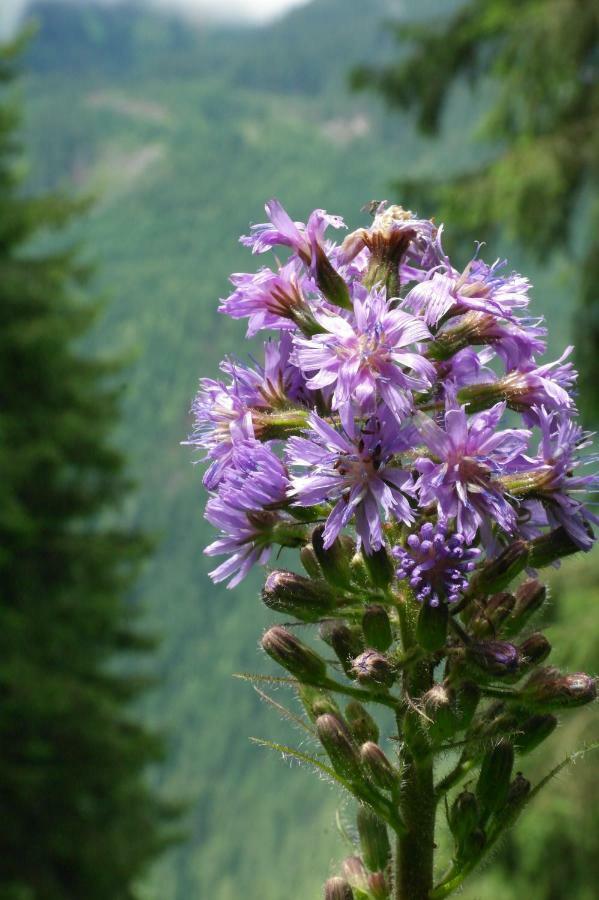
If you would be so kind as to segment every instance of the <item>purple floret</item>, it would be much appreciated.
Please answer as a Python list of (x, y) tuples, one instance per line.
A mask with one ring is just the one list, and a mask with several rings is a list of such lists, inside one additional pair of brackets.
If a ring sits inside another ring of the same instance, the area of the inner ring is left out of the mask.
[(507, 466), (524, 451), (531, 433), (524, 429), (500, 429), (499, 424), (505, 410), (505, 403), (498, 403), (489, 410), (468, 417), (464, 409), (449, 396), (447, 409), (444, 418), (444, 429), (432, 419), (420, 413), (414, 422), (422, 440), (430, 452), (430, 456), (420, 456), (414, 465), (421, 474), (417, 484), (421, 506), (436, 505), (441, 519), (455, 519), (457, 532), (461, 533), (468, 544), (472, 543), (480, 526), (484, 543), (491, 544), (491, 528), (495, 524), (508, 533), (514, 532), (516, 524), (516, 513), (494, 477), (504, 472)]
[(289, 246), (305, 264), (310, 266), (313, 255), (313, 246), (322, 244), (327, 227), (344, 228), (344, 223), (341, 217), (328, 214), (325, 210), (319, 209), (312, 212), (307, 223), (294, 222), (276, 199), (272, 199), (264, 205), (270, 222), (251, 226), (251, 235), (240, 238), (241, 243), (251, 248), (253, 253), (264, 253), (276, 246)]
[(407, 547), (395, 547), (393, 552), (399, 564), (396, 574), (399, 580), (408, 580), (417, 600), (435, 606), (445, 599), (449, 603), (456, 602), (468, 584), (468, 575), (475, 567), (477, 558), (480, 554), (480, 548), (469, 547), (464, 535), (458, 533), (450, 534), (446, 525), (442, 523), (435, 525), (427, 521), (417, 533), (412, 533), (407, 539)]
[(217, 495), (210, 499), (206, 508), (206, 519), (223, 533), (221, 537), (207, 547), (204, 552), (209, 556), (229, 554), (229, 558), (209, 574), (215, 582), (223, 581), (232, 576), (227, 587), (235, 587), (248, 573), (255, 563), (265, 564), (270, 555), (273, 529), (283, 519), (277, 509), (285, 505), (289, 482), (286, 467), (267, 445), (253, 439), (246, 439), (235, 445), (233, 463), (220, 483)]
[(373, 413), (379, 399), (383, 400), (399, 422), (412, 411), (412, 391), (422, 391), (428, 389), (435, 376), (435, 367), (423, 355), (408, 348), (431, 337), (428, 329), (422, 320), (394, 308), (381, 292), (368, 293), (363, 300), (354, 299), (354, 316), (349, 318), (338, 315), (315, 314), (324, 332), (309, 339), (295, 337), (296, 362), (307, 376), (307, 386), (313, 390), (333, 386), (333, 408), (338, 409), (351, 401), (362, 414)]
[(341, 531), (354, 519), (357, 535), (368, 554), (384, 545), (382, 520), (391, 517), (408, 524), (414, 519), (408, 498), (414, 494), (411, 473), (401, 468), (394, 456), (406, 448), (406, 434), (399, 430), (390, 416), (384, 421), (374, 419), (360, 428), (353, 418), (347, 422), (345, 431), (338, 430), (313, 413), (308, 420), (312, 431), (310, 437), (291, 437), (287, 445), (287, 461), (291, 467), (309, 468), (309, 474), (292, 476), (290, 495), (298, 506), (312, 506), (324, 503), (334, 503), (334, 507), (328, 516), (324, 531), (324, 547), (330, 547)]

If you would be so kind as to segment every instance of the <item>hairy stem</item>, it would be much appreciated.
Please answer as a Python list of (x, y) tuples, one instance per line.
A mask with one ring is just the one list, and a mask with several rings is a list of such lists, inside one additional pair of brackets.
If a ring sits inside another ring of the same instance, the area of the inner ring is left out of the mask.
[[(433, 761), (432, 756), (420, 759), (409, 748), (404, 747), (404, 764), (400, 797), (400, 814), (406, 829), (405, 833), (398, 836), (397, 845), (395, 895), (396, 900), (428, 900), (433, 884), (434, 839), (436, 808)], [(428, 662), (421, 662), (404, 674), (403, 686), (405, 698), (409, 705), (417, 705), (425, 693), (432, 687), (433, 681), (432, 665)], [(408, 653), (414, 642), (415, 613), (410, 607), (410, 601), (406, 598), (400, 609), (403, 650)], [(398, 727), (400, 739), (403, 726), (402, 718), (398, 715)]]

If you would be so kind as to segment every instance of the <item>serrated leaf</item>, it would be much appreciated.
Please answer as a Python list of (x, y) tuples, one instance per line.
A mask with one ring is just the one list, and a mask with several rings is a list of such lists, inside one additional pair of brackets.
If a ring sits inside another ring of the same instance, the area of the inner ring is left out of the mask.
[(234, 673), (232, 677), (255, 684), (269, 684), (273, 686), (279, 686), (283, 685), (290, 686), (295, 686), (298, 684), (297, 680), (291, 677), (279, 676), (262, 675), (250, 673)]
[(279, 712), (281, 716), (296, 725), (300, 727), (312, 737), (316, 737), (316, 731), (312, 728), (299, 716), (298, 716), (282, 704), (280, 704), (254, 684), (253, 686), (258, 696)]
[(249, 737), (252, 742), (276, 751), (286, 757), (290, 757), (313, 767), (335, 781), (352, 794), (351, 787), (349, 783), (335, 772), (331, 767), (321, 762), (316, 758), (297, 749), (266, 740), (254, 737)]

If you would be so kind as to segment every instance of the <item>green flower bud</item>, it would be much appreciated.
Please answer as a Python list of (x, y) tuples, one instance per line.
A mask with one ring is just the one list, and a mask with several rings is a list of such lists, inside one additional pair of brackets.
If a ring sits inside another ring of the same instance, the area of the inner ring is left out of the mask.
[(479, 817), (479, 809), (478, 802), (475, 795), (471, 792), (467, 790), (463, 790), (456, 798), (451, 807), (449, 815), (449, 826), (458, 847), (462, 846), (464, 842), (467, 838), (478, 825)]
[(474, 682), (462, 682), (458, 688), (456, 694), (456, 701), (459, 729), (462, 730), (466, 729), (470, 726), (480, 700), (481, 693), (479, 688)]
[(517, 732), (513, 740), (514, 747), (516, 751), (523, 755), (531, 752), (552, 734), (558, 724), (557, 718), (551, 714), (537, 714), (528, 718), (518, 726)]
[(468, 596), (486, 595), (504, 590), (518, 574), (522, 572), (528, 563), (529, 551), (529, 543), (522, 540), (515, 540), (500, 554), (494, 559), (486, 562), (474, 575), (471, 580), (468, 592)]
[(366, 589), (370, 585), (368, 572), (365, 565), (363, 557), (361, 553), (355, 553), (350, 562), (350, 568), (351, 578), (354, 583)]
[(369, 741), (378, 742), (379, 736), (379, 729), (374, 719), (363, 705), (357, 701), (350, 701), (345, 708), (345, 716), (350, 730), (359, 745)]
[(507, 806), (513, 808), (520, 806), (530, 792), (531, 787), (531, 783), (525, 778), (521, 772), (518, 772), (515, 778), (511, 783), (508, 791), (507, 802)]
[(580, 552), (580, 546), (574, 542), (566, 530), (561, 526), (546, 534), (542, 535), (530, 542), (530, 557), (529, 562), (530, 566), (536, 569), (549, 565), (558, 560), (574, 554)]
[(487, 842), (486, 834), (483, 828), (476, 828), (465, 838), (459, 849), (459, 857), (462, 862), (468, 862), (476, 860), (480, 855), (485, 847)]
[(396, 679), (396, 675), (387, 657), (375, 650), (367, 650), (354, 659), (351, 669), (352, 674), (360, 683), (369, 687), (387, 689), (392, 686)]
[(367, 645), (379, 651), (386, 651), (391, 645), (393, 641), (393, 637), (391, 625), (387, 611), (382, 605), (370, 605), (366, 607), (362, 620), (362, 628)]
[(375, 785), (383, 790), (393, 791), (396, 788), (398, 776), (396, 771), (380, 747), (375, 743), (371, 741), (367, 741), (360, 747), (360, 757), (365, 770), (372, 781)]
[(350, 562), (354, 546), (350, 538), (338, 537), (329, 549), (325, 549), (323, 537), (324, 526), (318, 526), (312, 533), (312, 547), (320, 568), (327, 582), (334, 587), (343, 590), (350, 588)]
[(519, 664), (519, 671), (523, 673), (535, 666), (543, 662), (551, 654), (551, 644), (543, 634), (539, 633), (534, 633), (518, 646)]
[(363, 560), (370, 579), (375, 586), (384, 589), (390, 585), (394, 577), (395, 571), (395, 567), (388, 551), (385, 545), (369, 554), (363, 553)]
[(368, 807), (360, 805), (357, 815), (357, 824), (363, 858), (366, 868), (372, 872), (384, 871), (390, 859), (391, 851), (386, 824)]
[(504, 806), (507, 798), (514, 760), (514, 748), (509, 742), (502, 740), (484, 756), (476, 788), (476, 794), (481, 813), (481, 821), (483, 825), (491, 814)]
[(442, 648), (446, 642), (449, 617), (449, 611), (446, 603), (439, 603), (436, 607), (426, 602), (421, 607), (417, 621), (416, 638), (419, 644), (427, 651), (433, 653)]
[(459, 725), (455, 700), (455, 692), (443, 684), (437, 683), (423, 696), (423, 704), (426, 717), (431, 721), (428, 725), (428, 734), (434, 744), (440, 744), (452, 737), (458, 729)]
[(514, 608), (505, 623), (504, 632), (508, 637), (519, 633), (531, 618), (542, 606), (546, 599), (547, 591), (545, 586), (535, 579), (528, 579), (516, 590), (516, 600)]
[(335, 269), (320, 244), (316, 241), (312, 248), (312, 263), (315, 267), (316, 280), (320, 290), (331, 304), (350, 310), (353, 308), (348, 286), (343, 278)]
[(328, 713), (318, 717), (316, 724), (318, 736), (328, 755), (335, 770), (339, 775), (352, 781), (359, 781), (362, 777), (362, 770), (358, 747), (346, 724), (340, 716)]
[(297, 693), (311, 721), (315, 721), (321, 715), (328, 713), (340, 715), (339, 707), (333, 698), (328, 692), (310, 685), (302, 684), (298, 684)]
[(300, 680), (313, 684), (318, 684), (326, 678), (326, 663), (321, 657), (282, 626), (274, 626), (263, 635), (261, 643), (264, 651), (279, 664)]
[(354, 895), (351, 887), (348, 882), (342, 878), (334, 877), (326, 881), (324, 896), (325, 900), (354, 900)]
[(508, 617), (513, 609), (515, 604), (515, 598), (513, 594), (504, 591), (491, 596), (483, 606), (476, 613), (473, 617), (471, 623), (471, 630), (478, 638), (493, 637), (498, 634), (502, 627), (503, 623)]
[(262, 596), (263, 601), (267, 607), (275, 611), (292, 615), (303, 621), (312, 622), (318, 621), (321, 617), (332, 610), (335, 604), (334, 598), (329, 587), (325, 582), (313, 580), (291, 572), (275, 570), (268, 575), (263, 589)]
[(300, 551), (300, 559), (305, 570), (310, 577), (311, 578), (318, 580), (322, 578), (322, 573), (314, 549), (311, 544), (306, 544)]
[(343, 621), (333, 621), (325, 623), (321, 626), (320, 633), (321, 638), (332, 647), (347, 676), (352, 678), (352, 667), (353, 659), (365, 650), (361, 630), (348, 627)]
[(556, 667), (546, 667), (533, 672), (520, 693), (518, 700), (524, 705), (543, 711), (549, 711), (555, 709), (579, 707), (595, 700), (597, 692), (595, 679), (584, 673), (562, 674)]

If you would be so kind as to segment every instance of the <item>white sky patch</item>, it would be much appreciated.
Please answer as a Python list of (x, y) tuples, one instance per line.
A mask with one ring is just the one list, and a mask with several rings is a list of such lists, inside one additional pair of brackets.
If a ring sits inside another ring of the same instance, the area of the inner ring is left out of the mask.
[[(197, 20), (266, 22), (282, 15), (292, 8), (306, 5), (311, 0), (141, 0), (145, 5), (158, 7), (168, 12), (183, 13)], [(0, 0), (0, 38), (5, 38), (11, 34), (22, 20), (33, 0)], [(118, 4), (122, 0), (71, 0), (73, 5), (89, 6), (101, 1), (109, 6)]]

